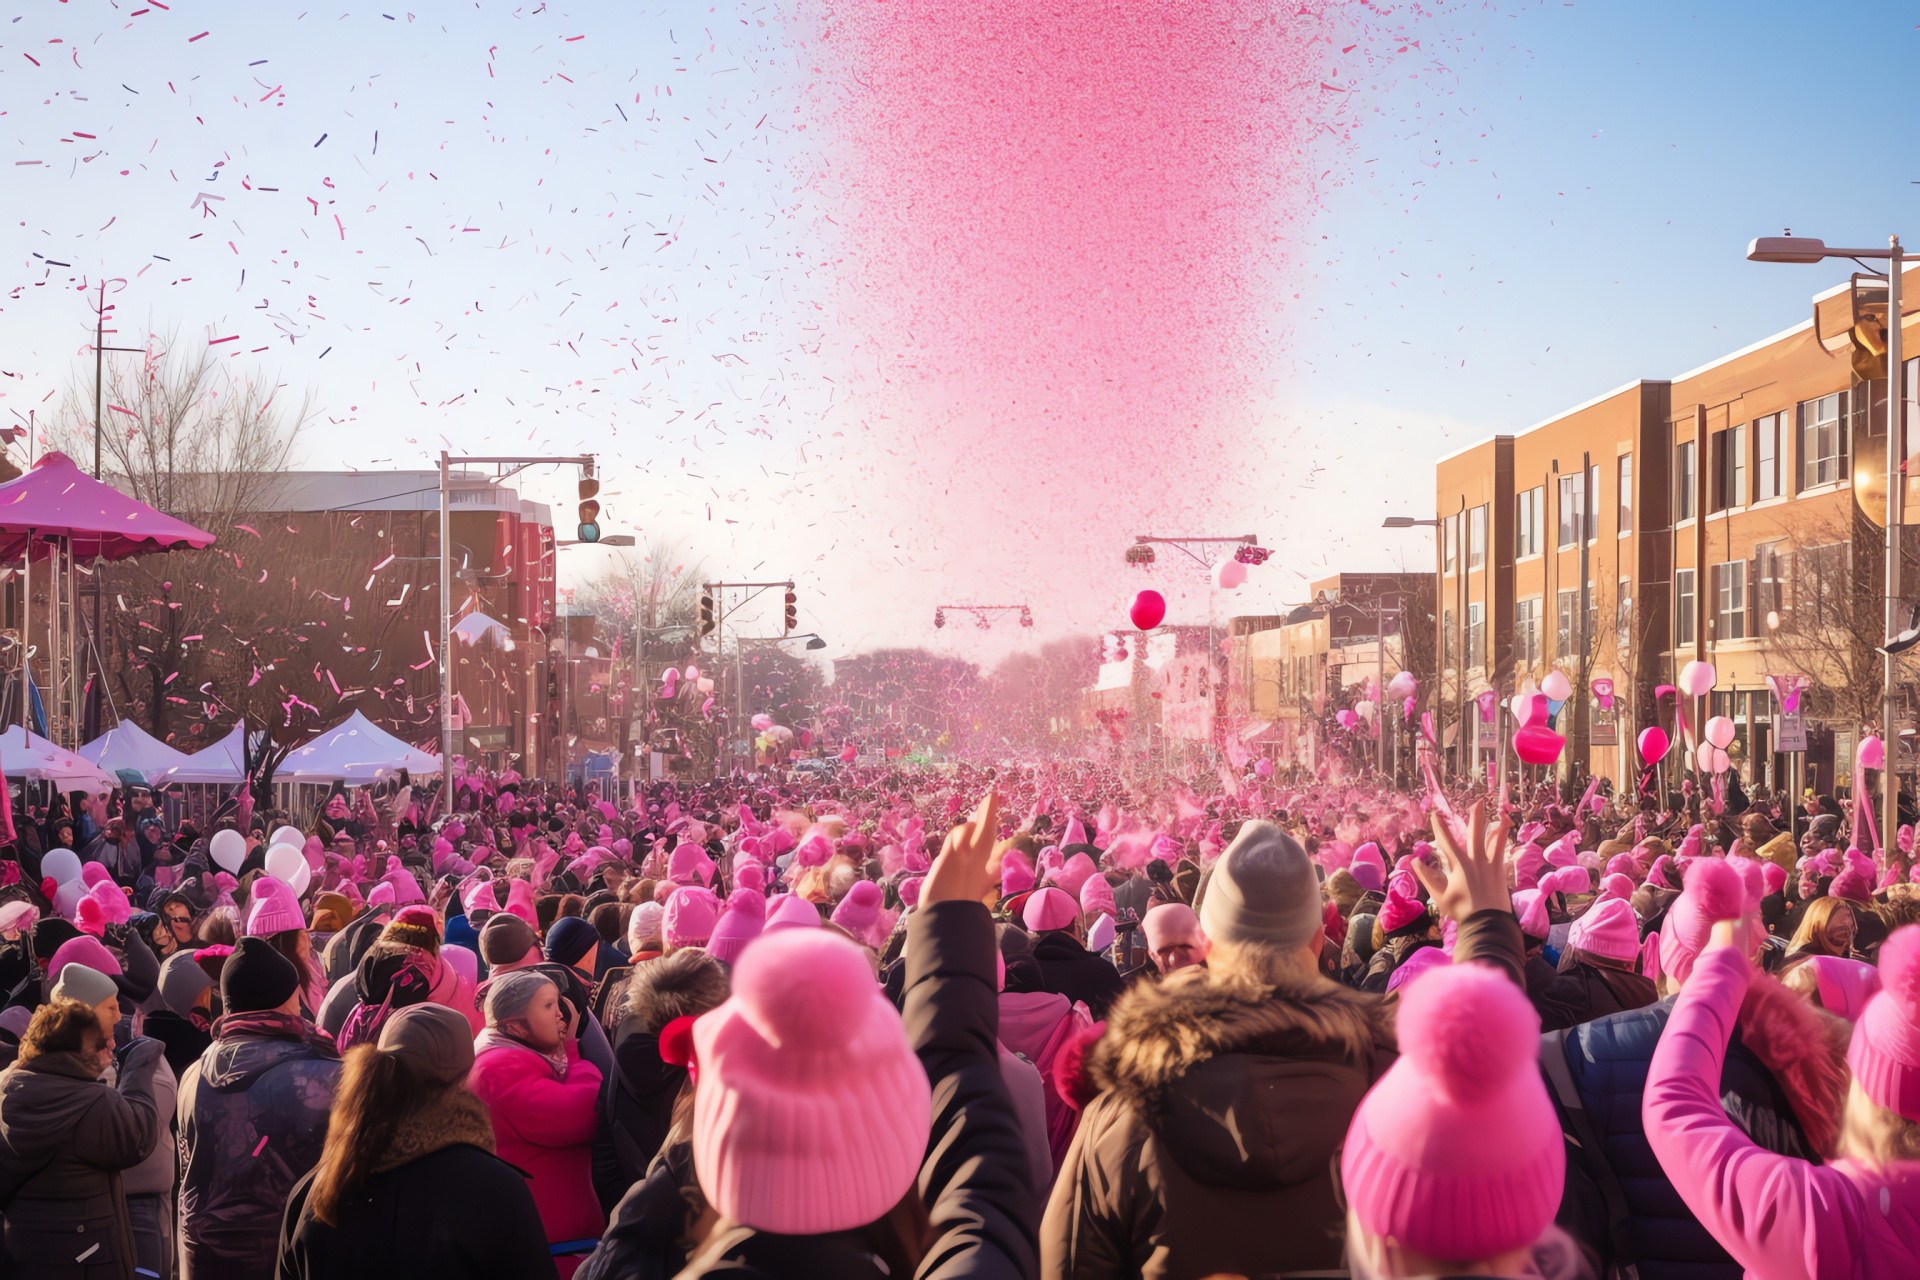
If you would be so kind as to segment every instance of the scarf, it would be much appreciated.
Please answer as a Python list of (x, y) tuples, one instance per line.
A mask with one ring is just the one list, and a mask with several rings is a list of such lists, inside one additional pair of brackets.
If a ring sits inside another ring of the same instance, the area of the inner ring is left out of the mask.
[(327, 1058), (339, 1058), (340, 1050), (332, 1036), (296, 1015), (269, 1010), (265, 1011), (228, 1013), (213, 1021), (210, 1030), (216, 1040), (238, 1035), (246, 1035), (301, 1042)]
[(510, 1019), (497, 1026), (490, 1026), (480, 1033), (475, 1042), (476, 1055), (495, 1048), (512, 1047), (528, 1051), (545, 1060), (557, 1080), (566, 1080), (570, 1063), (564, 1044), (559, 1050), (551, 1053), (541, 1050), (525, 1037), (526, 1024), (524, 1019)]

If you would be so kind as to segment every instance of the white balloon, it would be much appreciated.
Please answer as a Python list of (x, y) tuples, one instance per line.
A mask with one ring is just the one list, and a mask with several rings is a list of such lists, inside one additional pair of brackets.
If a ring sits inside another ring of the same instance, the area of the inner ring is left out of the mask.
[(1564, 701), (1570, 697), (1572, 690), (1571, 683), (1564, 672), (1553, 669), (1542, 681), (1540, 691), (1553, 701)]
[(715, 687), (713, 679), (702, 677), (698, 677), (695, 682), (697, 691), (702, 694), (711, 694)]
[(216, 865), (232, 874), (237, 875), (247, 856), (245, 841), (239, 832), (229, 828), (215, 833), (211, 838), (209, 846), (211, 857)]
[(1724, 749), (1737, 737), (1737, 727), (1728, 717), (1716, 716), (1708, 720), (1704, 727), (1705, 739), (1717, 748)]
[(54, 896), (53, 903), (56, 913), (67, 920), (72, 920), (76, 917), (78, 903), (87, 893), (87, 888), (80, 880), (76, 879), (60, 885)]
[(302, 849), (286, 845), (276, 845), (268, 851), (265, 860), (265, 869), (268, 875), (286, 884), (296, 899), (302, 895), (310, 883), (312, 874)]
[(1705, 773), (1715, 772), (1715, 759), (1716, 749), (1711, 742), (1702, 740), (1696, 747), (1693, 754), (1696, 766), (1699, 771)]
[(688, 665), (684, 670), (683, 675), (685, 679), (697, 681), (700, 679), (699, 669), (693, 665)]
[(1515, 720), (1524, 724), (1532, 710), (1532, 695), (1528, 693), (1518, 693), (1509, 700), (1509, 707)]
[(62, 886), (79, 880), (82, 872), (82, 864), (77, 854), (70, 848), (58, 847), (45, 854), (41, 864), (43, 877), (54, 879), (56, 886)]
[(296, 847), (303, 847), (306, 840), (305, 834), (293, 827), (284, 825), (273, 830), (269, 838), (269, 845), (290, 845)]

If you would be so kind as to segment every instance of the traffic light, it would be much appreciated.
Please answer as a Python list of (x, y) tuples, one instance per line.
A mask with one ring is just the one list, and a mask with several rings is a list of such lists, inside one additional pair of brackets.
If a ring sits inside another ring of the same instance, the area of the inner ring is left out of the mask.
[(943, 628), (946, 624), (944, 608), (937, 608), (934, 620), (934, 625), (936, 629)]
[(699, 636), (703, 638), (714, 630), (714, 600), (711, 590), (703, 590), (699, 604)]
[(601, 536), (599, 522), (601, 507), (597, 499), (601, 484), (596, 477), (586, 474), (578, 482), (578, 522), (577, 539), (584, 544), (598, 542)]
[(797, 625), (797, 598), (794, 590), (790, 585), (785, 592), (784, 619), (784, 627), (786, 632), (791, 633)]
[(1030, 607), (1026, 605), (1022, 605), (1020, 609), (1019, 623), (1022, 627), (1031, 628), (1033, 625), (1033, 621)]

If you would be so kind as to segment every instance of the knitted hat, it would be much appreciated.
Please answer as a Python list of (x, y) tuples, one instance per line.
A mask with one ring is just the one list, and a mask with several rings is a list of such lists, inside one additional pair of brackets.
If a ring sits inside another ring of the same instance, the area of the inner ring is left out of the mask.
[(1878, 965), (1884, 988), (1869, 1000), (1854, 1029), (1847, 1059), (1857, 1082), (1871, 1100), (1911, 1121), (1920, 1121), (1920, 926), (1908, 925), (1894, 931), (1881, 946)]
[(1523, 889), (1533, 888), (1538, 885), (1540, 877), (1547, 872), (1550, 868), (1544, 853), (1537, 845), (1529, 844), (1522, 848), (1516, 860), (1515, 869), (1516, 886)]
[(1591, 874), (1586, 868), (1575, 865), (1556, 869), (1541, 877), (1538, 886), (1548, 893), (1559, 893), (1565, 895), (1587, 894), (1592, 888)]
[(118, 997), (119, 990), (110, 977), (86, 965), (76, 963), (67, 965), (49, 992), (52, 1000), (68, 999), (77, 1000), (90, 1006), (96, 1006), (111, 997)]
[(1320, 893), (1313, 865), (1302, 847), (1279, 827), (1267, 821), (1248, 821), (1213, 866), (1198, 910), (1204, 931), (1215, 945), (1257, 942), (1288, 951), (1306, 946), (1320, 928)]
[(222, 970), (221, 991), (223, 1005), (228, 1013), (260, 1012), (278, 1008), (299, 990), (300, 976), (294, 964), (263, 938), (249, 936), (240, 939)]
[(1546, 861), (1552, 866), (1558, 868), (1568, 868), (1578, 865), (1575, 833), (1569, 832), (1556, 839), (1545, 851)]
[(689, 946), (704, 946), (709, 939), (719, 913), (719, 901), (711, 891), (701, 886), (687, 886), (675, 890), (666, 902), (662, 923), (663, 943), (668, 950)]
[(1078, 917), (1077, 909), (1073, 899), (1061, 889), (1049, 886), (1032, 894), (1027, 898), (1022, 915), (1022, 920), (1027, 930), (1034, 933), (1069, 929)]
[(1746, 910), (1746, 888), (1738, 872), (1720, 859), (1697, 860), (1685, 878), (1685, 889), (1670, 907), (1660, 933), (1659, 968), (1681, 984), (1689, 976), (1695, 959), (1705, 946), (1715, 922), (1740, 918)]
[(1613, 960), (1631, 962), (1638, 956), (1641, 942), (1637, 919), (1629, 903), (1622, 898), (1606, 897), (1600, 899), (1584, 914), (1572, 924), (1568, 939), (1574, 947)]
[(901, 881), (898, 886), (898, 892), (901, 902), (908, 908), (918, 907), (920, 895), (925, 881), (925, 876), (912, 876)]
[(1609, 873), (1603, 878), (1599, 892), (1602, 899), (1630, 900), (1635, 887), (1631, 879), (1626, 875), (1619, 873)]
[(636, 955), (644, 949), (643, 944), (649, 942), (658, 942), (664, 908), (656, 902), (645, 902), (636, 906), (629, 918), (627, 938), (630, 955)]
[(1513, 910), (1524, 934), (1530, 938), (1544, 940), (1550, 935), (1551, 923), (1546, 904), (1547, 893), (1537, 888), (1516, 890), (1512, 895)]
[(758, 862), (748, 860), (739, 864), (735, 872), (734, 879), (737, 888), (745, 888), (764, 895), (766, 883), (766, 873), (764, 867)]
[(563, 917), (554, 921), (547, 934), (544, 953), (547, 960), (566, 965), (576, 965), (599, 945), (600, 939), (598, 932), (587, 920), (577, 917)]
[(856, 938), (867, 941), (879, 919), (883, 894), (878, 884), (869, 880), (860, 880), (853, 884), (831, 914), (831, 922), (845, 929)]
[(1003, 855), (1001, 886), (1003, 896), (1010, 896), (1025, 892), (1033, 887), (1035, 876), (1033, 867), (1022, 851), (1011, 849)]
[(742, 887), (735, 890), (726, 903), (708, 941), (707, 950), (717, 959), (730, 965), (735, 964), (749, 943), (760, 936), (764, 929), (767, 906), (765, 898), (754, 890)]
[(253, 899), (250, 905), (244, 931), (247, 936), (267, 937), (280, 932), (306, 928), (306, 922), (289, 887), (273, 877), (262, 876), (255, 880), (252, 891)]
[(715, 868), (713, 861), (702, 846), (683, 841), (673, 850), (669, 865), (669, 878), (679, 884), (686, 885), (698, 884), (705, 885), (711, 881)]
[(1630, 853), (1619, 853), (1608, 859), (1605, 865), (1605, 874), (1609, 876), (1617, 874), (1627, 876), (1631, 882), (1632, 877), (1638, 873), (1639, 868)]
[(818, 928), (821, 924), (819, 913), (814, 904), (794, 894), (784, 894), (769, 902), (769, 908), (763, 932), (768, 933), (794, 928)]
[(64, 969), (71, 964), (78, 964), (105, 975), (122, 975), (122, 968), (103, 944), (92, 936), (82, 935), (62, 943), (45, 967), (49, 981), (58, 981)]
[(697, 1180), (707, 1200), (726, 1218), (767, 1233), (812, 1235), (852, 1230), (885, 1215), (913, 1185), (926, 1153), (931, 1123), (930, 1085), (899, 1016), (883, 995), (862, 952), (844, 939), (824, 931), (796, 929), (766, 935), (746, 952), (732, 974), (732, 998), (694, 1023), (695, 1089), (692, 1143)]
[(1362, 889), (1372, 892), (1381, 892), (1385, 883), (1385, 866), (1378, 843), (1369, 842), (1363, 845), (1355, 852), (1352, 862), (1345, 868), (1360, 885)]
[(440, 923), (436, 914), (427, 906), (411, 905), (402, 908), (382, 931), (381, 938), (430, 951), (437, 950), (441, 937)]
[(1383, 932), (1390, 935), (1419, 923), (1427, 916), (1427, 905), (1403, 884), (1397, 874), (1394, 883), (1389, 886), (1386, 900), (1376, 916)]
[(1779, 892), (1784, 888), (1789, 874), (1785, 868), (1769, 861), (1763, 865), (1762, 870), (1764, 893), (1766, 897)]
[(381, 1029), (377, 1044), (381, 1051), (391, 1053), (431, 1076), (449, 1082), (463, 1078), (472, 1067), (475, 1059), (473, 1031), (464, 1015), (449, 1007), (432, 1002), (405, 1007), (392, 1014)]
[(194, 952), (180, 950), (169, 956), (161, 966), (157, 989), (169, 1010), (183, 1018), (188, 1016), (202, 994), (212, 988), (213, 980), (197, 962)]
[(480, 930), (479, 938), (481, 955), (489, 966), (510, 965), (519, 963), (532, 951), (537, 951), (538, 941), (533, 929), (516, 914), (504, 912), (493, 915)]
[(1866, 963), (1839, 956), (1813, 956), (1803, 960), (1803, 966), (1816, 976), (1821, 1007), (1827, 1011), (1853, 1022), (1858, 1020), (1872, 996), (1882, 989), (1881, 971)]
[(1830, 896), (1865, 906), (1871, 906), (1874, 880), (1854, 865), (1850, 864), (1833, 877), (1828, 892)]
[(475, 883), (467, 889), (463, 901), (464, 912), (470, 917), (481, 910), (497, 914), (501, 909), (494, 883), (490, 880)]
[(350, 900), (339, 892), (323, 892), (313, 899), (313, 914), (309, 928), (315, 932), (331, 934), (345, 928), (352, 920), (356, 913)]
[(1077, 899), (1083, 885), (1097, 873), (1096, 865), (1090, 856), (1083, 852), (1068, 858), (1051, 882)]
[(1117, 931), (1113, 915), (1101, 913), (1095, 917), (1093, 923), (1087, 930), (1086, 949), (1094, 953), (1104, 952), (1112, 945)]
[(1117, 908), (1112, 888), (1103, 875), (1096, 874), (1085, 881), (1080, 889), (1079, 902), (1083, 917), (1090, 920), (1097, 914), (1102, 914), (1110, 918), (1117, 915)]
[(508, 895), (504, 910), (522, 919), (530, 926), (537, 926), (537, 916), (534, 904), (534, 890), (531, 882), (523, 879), (515, 879), (509, 882)]
[(1532, 1244), (1554, 1217), (1563, 1189), (1565, 1150), (1561, 1130), (1537, 1068), (1539, 1020), (1520, 988), (1498, 971), (1478, 964), (1437, 967), (1403, 990), (1396, 1025), (1401, 1055), (1355, 1110), (1340, 1161), (1348, 1205), (1368, 1231), (1435, 1258), (1484, 1260)]

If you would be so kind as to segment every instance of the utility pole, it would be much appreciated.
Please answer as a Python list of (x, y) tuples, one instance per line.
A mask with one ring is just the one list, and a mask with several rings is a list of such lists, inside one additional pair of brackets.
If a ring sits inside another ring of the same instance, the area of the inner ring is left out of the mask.
[[(92, 584), (93, 600), (90, 642), (93, 659), (93, 677), (89, 682), (84, 712), (83, 741), (92, 741), (101, 731), (99, 712), (105, 678), (104, 657), (101, 651), (101, 609), (102, 583), (99, 575), (101, 562), (96, 556)], [(96, 370), (94, 405), (94, 454), (92, 476), (98, 481), (102, 475), (103, 423), (103, 361), (105, 351), (128, 352), (144, 352), (145, 348), (105, 347), (104, 338), (109, 331), (104, 329), (105, 312), (109, 307), (104, 301), (105, 280), (99, 286), (95, 336)]]

